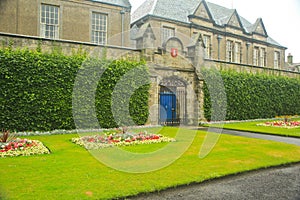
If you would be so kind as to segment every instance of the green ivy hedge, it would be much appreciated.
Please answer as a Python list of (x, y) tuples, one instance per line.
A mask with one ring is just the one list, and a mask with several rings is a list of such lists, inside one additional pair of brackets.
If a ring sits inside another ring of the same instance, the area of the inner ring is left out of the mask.
[[(290, 78), (282, 76), (275, 76), (263, 74), (258, 74), (240, 73), (232, 71), (221, 71), (219, 73), (223, 80), (227, 98), (214, 98), (214, 103), (219, 104), (226, 103), (227, 107), (226, 120), (244, 120), (251, 119), (270, 118), (283, 115), (295, 115), (300, 114), (300, 78)], [(204, 111), (206, 120), (211, 120), (211, 110), (212, 102), (210, 97), (208, 84), (204, 83)], [(210, 71), (206, 70), (204, 73), (207, 78), (217, 76), (216, 71)]]
[[(72, 106), (73, 90), (76, 77), (80, 69), (85, 67), (90, 62), (86, 60), (93, 60), (93, 65), (97, 68), (105, 70), (100, 80), (94, 80), (98, 82), (95, 100), (97, 118), (101, 127), (109, 128), (118, 126), (110, 112), (111, 96), (113, 89), (120, 78), (129, 71), (135, 68), (140, 68), (147, 72), (144, 63), (133, 61), (124, 60), (114, 61), (90, 59), (83, 55), (75, 54), (71, 56), (66, 56), (59, 53), (42, 53), (38, 51), (20, 50), (13, 50), (9, 49), (0, 49), (0, 124), (0, 128), (21, 131), (41, 131), (59, 129), (64, 129), (68, 130), (76, 128), (73, 117)], [(122, 116), (123, 119), (132, 117), (135, 123), (140, 124), (144, 124), (148, 117), (148, 107), (149, 85), (144, 85), (137, 89), (130, 100), (130, 116)], [(92, 80), (93, 74), (86, 78)], [(125, 87), (123, 93), (127, 93)], [(95, 127), (85, 127), (89, 129)]]

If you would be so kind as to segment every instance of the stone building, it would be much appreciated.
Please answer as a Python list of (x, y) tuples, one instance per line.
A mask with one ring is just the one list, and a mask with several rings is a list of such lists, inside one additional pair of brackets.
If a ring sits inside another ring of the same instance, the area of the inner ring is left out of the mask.
[[(131, 26), (137, 31), (143, 31), (146, 26), (150, 27), (154, 30), (153, 35), (155, 38), (153, 46), (158, 47), (162, 47), (172, 38), (177, 38), (182, 42), (183, 50), (189, 54), (190, 41), (182, 38), (184, 37), (188, 38), (199, 37), (204, 44), (205, 50), (205, 59), (214, 60), (230, 63), (242, 64), (277, 69), (283, 69), (285, 61), (285, 52), (286, 48), (281, 45), (269, 36), (267, 32), (264, 24), (261, 18), (258, 18), (254, 25), (238, 14), (237, 10), (233, 9), (229, 9), (203, 0), (178, 0), (174, 1), (170, 0), (147, 0), (132, 14)], [(141, 40), (137, 39), (138, 47), (142, 46), (138, 44)]]
[(203, 95), (201, 91), (203, 80), (201, 69), (204, 66), (214, 66), (221, 68), (233, 69), (239, 71), (247, 71), (257, 73), (267, 70), (272, 73), (284, 70), (285, 60), (285, 48), (269, 36), (261, 18), (258, 18), (254, 25), (238, 14), (237, 10), (227, 8), (202, 0), (146, 0), (132, 15), (131, 22), (132, 32), (131, 37), (135, 42), (137, 49), (143, 50), (149, 66), (151, 66), (152, 78), (152, 96), (150, 105), (158, 105), (159, 109), (154, 109), (154, 121), (161, 123), (181, 123), (192, 124), (198, 122), (193, 120), (203, 118), (202, 107), (202, 103)]
[(202, 66), (212, 66), (256, 73), (263, 71), (272, 74), (285, 74), (289, 76), (298, 76), (298, 73), (284, 71), (285, 48), (275, 41), (268, 35), (262, 19), (258, 19), (253, 25), (238, 14), (237, 10), (229, 9), (201, 0), (148, 0), (130, 16), (131, 6), (128, 0), (0, 0), (0, 41), (3, 45), (12, 41), (15, 47), (36, 48), (40, 43), (45, 51), (53, 45), (58, 45), (67, 53), (80, 48), (89, 53), (95, 50), (105, 51), (108, 57), (117, 59), (120, 55), (129, 54), (138, 59), (142, 58), (146, 60), (151, 72), (150, 112), (149, 123), (154, 124), (197, 124), (203, 117), (202, 109), (203, 99), (202, 89), (203, 81), (201, 70)]
[[(129, 42), (129, 38), (122, 34), (130, 29), (130, 18), (131, 6), (128, 0), (72, 0), (68, 1), (60, 0), (0, 0), (0, 32), (29, 36), (33, 36), (41, 38), (46, 38), (54, 40), (64, 40), (86, 42), (104, 45), (113, 45), (122, 46)], [(110, 36), (119, 34), (119, 38), (112, 41), (108, 41)]]

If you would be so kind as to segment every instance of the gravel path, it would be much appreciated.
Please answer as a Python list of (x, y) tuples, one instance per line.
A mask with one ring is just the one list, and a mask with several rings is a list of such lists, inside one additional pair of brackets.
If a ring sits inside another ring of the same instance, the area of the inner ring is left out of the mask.
[(295, 164), (289, 166), (276, 168), (259, 170), (213, 180), (202, 183), (179, 187), (175, 189), (170, 189), (156, 193), (152, 193), (126, 199), (137, 200), (181, 200), (185, 199), (198, 200), (196, 199), (205, 200), (277, 200), (300, 200), (300, 164)]

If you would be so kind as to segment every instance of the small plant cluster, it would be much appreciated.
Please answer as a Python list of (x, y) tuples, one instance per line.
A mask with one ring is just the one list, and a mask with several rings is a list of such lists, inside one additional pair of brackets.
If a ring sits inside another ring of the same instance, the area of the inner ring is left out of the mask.
[(296, 116), (288, 115), (285, 115), (281, 116), (276, 116), (277, 119), (282, 119), (285, 121), (283, 122), (288, 122), (289, 121), (293, 118), (297, 118), (299, 116), (295, 115)]
[(151, 134), (147, 133), (146, 131), (142, 132), (136, 133), (125, 132), (124, 130), (119, 131), (115, 130), (114, 132), (110, 131), (105, 133), (101, 135), (99, 134), (97, 135), (85, 136), (78, 138), (72, 138), (72, 142), (79, 145), (84, 147), (89, 150), (99, 149), (104, 148), (116, 146), (120, 147), (121, 146), (130, 146), (142, 144), (149, 144), (167, 142), (175, 142), (175, 139), (166, 137), (161, 135)]
[(50, 153), (48, 149), (39, 141), (35, 140), (22, 139), (18, 138), (12, 138), (14, 134), (10, 134), (10, 131), (4, 130), (3, 129), (2, 134), (2, 135), (0, 139), (0, 157), (7, 157), (22, 156), (26, 156), (40, 154), (48, 154)]
[(300, 121), (289, 121), (283, 120), (285, 121), (280, 121), (268, 122), (262, 123), (257, 125), (260, 126), (269, 126), (274, 127), (289, 128), (296, 128), (300, 127)]

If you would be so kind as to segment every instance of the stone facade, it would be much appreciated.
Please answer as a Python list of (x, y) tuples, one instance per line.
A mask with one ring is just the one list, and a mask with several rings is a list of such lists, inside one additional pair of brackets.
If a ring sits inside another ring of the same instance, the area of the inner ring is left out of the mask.
[[(181, 0), (174, 1), (168, 0), (146, 0), (144, 4), (133, 13), (131, 27), (136, 30), (138, 36), (141, 35), (140, 32), (144, 32), (145, 26), (153, 28), (154, 36), (153, 46), (158, 47), (163, 47), (163, 44), (171, 37), (176, 37), (181, 40), (186, 51), (190, 44), (190, 39), (200, 34), (200, 41), (204, 43), (205, 55), (205, 59), (242, 64), (275, 69), (284, 69), (285, 59), (285, 53), (286, 47), (284, 47), (274, 40), (268, 35), (262, 19), (260, 17), (253, 25), (238, 14), (237, 10), (229, 9), (201, 0), (192, 0), (188, 2)], [(143, 48), (139, 44), (137, 48)], [(139, 42), (140, 38), (135, 38)]]
[(105, 31), (107, 39), (114, 38), (104, 43), (109, 45), (128, 46), (129, 42), (129, 37), (121, 33), (124, 32), (128, 32), (130, 28), (130, 16), (131, 6), (126, 4), (127, 0), (119, 1), (125, 3), (113, 3), (118, 1), (105, 0), (103, 1), (71, 0), (68, 1), (58, 0), (0, 0), (0, 32), (23, 35), (41, 37), (45, 37), (42, 33), (42, 5), (52, 6), (57, 8), (57, 16), (51, 16), (51, 11), (53, 14), (53, 10), (49, 11), (50, 15), (49, 20), (51, 21), (45, 23), (50, 25), (54, 23), (51, 19), (57, 17), (57, 21), (55, 23), (58, 35), (51, 39), (56, 39), (85, 42), (92, 42), (92, 13), (98, 13), (107, 16), (107, 26)]

